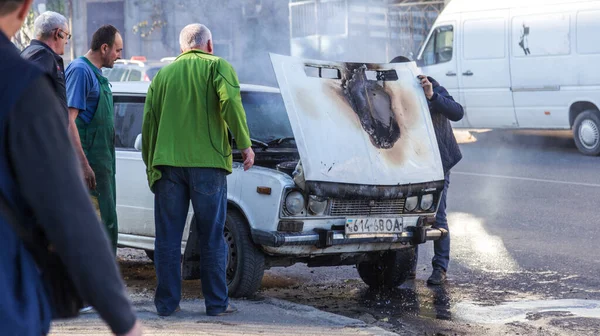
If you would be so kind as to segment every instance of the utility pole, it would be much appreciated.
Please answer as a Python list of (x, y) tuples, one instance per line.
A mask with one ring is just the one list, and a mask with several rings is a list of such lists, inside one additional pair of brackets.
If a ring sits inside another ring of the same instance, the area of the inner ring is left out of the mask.
[[(73, 29), (74, 31), (73, 22), (73, 5), (72, 0), (65, 0), (67, 1), (68, 9), (68, 14), (69, 26), (72, 32)], [(69, 43), (70, 51), (70, 56), (71, 62), (74, 58), (74, 39)]]

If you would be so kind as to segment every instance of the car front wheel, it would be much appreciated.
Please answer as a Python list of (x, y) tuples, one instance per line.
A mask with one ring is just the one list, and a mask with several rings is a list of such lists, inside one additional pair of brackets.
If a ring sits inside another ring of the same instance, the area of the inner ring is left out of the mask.
[(264, 254), (257, 248), (252, 240), (250, 231), (245, 219), (242, 215), (234, 211), (228, 211), (224, 233), (225, 241), (228, 246), (228, 256), (226, 272), (229, 291), (229, 296), (235, 298), (253, 296), (260, 287), (264, 273), (265, 265), (265, 261)]
[(357, 268), (361, 278), (370, 288), (380, 290), (387, 290), (395, 288), (399, 286), (406, 281), (412, 269), (415, 262), (415, 247), (410, 247), (397, 250), (382, 252), (371, 256), (370, 260), (358, 263)]

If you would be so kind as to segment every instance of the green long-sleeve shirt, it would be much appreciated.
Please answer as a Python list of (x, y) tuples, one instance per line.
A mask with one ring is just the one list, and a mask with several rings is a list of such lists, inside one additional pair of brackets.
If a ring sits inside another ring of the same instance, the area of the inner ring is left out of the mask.
[(239, 149), (251, 147), (251, 142), (244, 109), (242, 105), (239, 82), (235, 70), (228, 62), (220, 58), (198, 50), (193, 50), (182, 54), (171, 64), (160, 70), (151, 83), (146, 99), (142, 130), (142, 155), (147, 168), (148, 183), (151, 189), (156, 181), (162, 178), (158, 166), (219, 168), (232, 172), (232, 158), (227, 129), (231, 130)]

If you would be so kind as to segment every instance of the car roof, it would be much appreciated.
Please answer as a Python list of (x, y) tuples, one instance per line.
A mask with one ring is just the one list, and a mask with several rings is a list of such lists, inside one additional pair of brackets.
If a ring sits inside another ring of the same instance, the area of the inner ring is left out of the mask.
[[(128, 94), (143, 95), (147, 93), (150, 83), (146, 81), (133, 81), (131, 82), (111, 82), (111, 87), (113, 94), (123, 95), (124, 94)], [(241, 84), (240, 87), (242, 92), (253, 92), (276, 93), (280, 93), (280, 90), (277, 88), (266, 86), (247, 84)]]

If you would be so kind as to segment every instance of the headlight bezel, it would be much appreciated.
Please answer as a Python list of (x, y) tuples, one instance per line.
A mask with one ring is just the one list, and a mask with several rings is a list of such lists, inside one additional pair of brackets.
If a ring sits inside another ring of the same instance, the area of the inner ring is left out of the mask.
[[(409, 212), (414, 212), (418, 209), (420, 201), (419, 196), (409, 196), (411, 197), (407, 197), (405, 203), (405, 211), (411, 213)], [(414, 207), (409, 207), (410, 202), (411, 202), (414, 201)]]
[[(289, 190), (285, 195), (283, 202), (283, 208), (285, 215), (293, 217), (301, 216), (306, 213), (306, 209), (307, 203), (305, 198), (301, 191), (297, 190)], [(295, 200), (296, 201), (301, 201), (300, 205), (290, 203)], [(293, 207), (298, 207), (295, 209), (290, 209)], [(295, 199), (290, 199), (293, 197)]]
[(329, 207), (329, 203), (327, 199), (322, 200), (317, 197), (313, 195), (310, 195), (306, 206), (309, 214), (313, 216), (325, 216)]
[[(419, 206), (420, 210), (425, 211), (431, 211), (433, 208), (435, 203), (435, 199), (433, 194), (425, 194), (420, 196)], [(429, 202), (429, 206), (424, 206), (428, 204)], [(424, 204), (424, 202), (428, 202)]]

